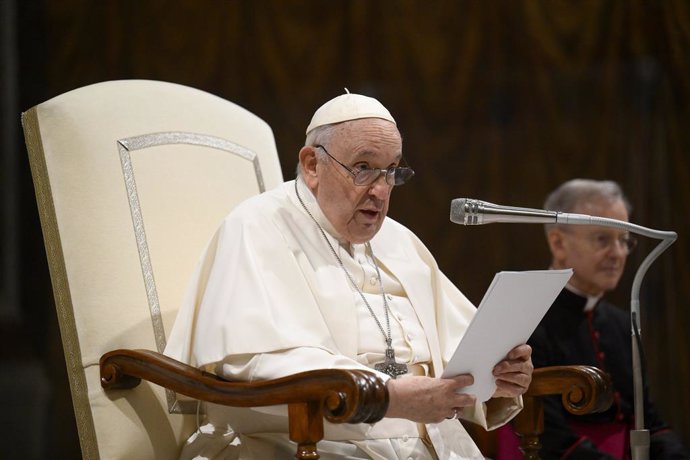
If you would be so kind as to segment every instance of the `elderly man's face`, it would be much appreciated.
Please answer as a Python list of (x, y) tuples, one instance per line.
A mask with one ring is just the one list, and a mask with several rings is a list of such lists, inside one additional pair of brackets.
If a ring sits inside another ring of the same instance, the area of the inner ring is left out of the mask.
[[(617, 285), (622, 275), (629, 250), (625, 243), (629, 236), (626, 231), (597, 226), (572, 225), (558, 227), (551, 230), (548, 236), (550, 246), (553, 257), (554, 268), (574, 268), (574, 273), (570, 283), (576, 288), (590, 295), (595, 296), (614, 289)], [(574, 212), (610, 218), (628, 222), (628, 214), (622, 199), (612, 203), (598, 202), (576, 208)]]
[[(372, 185), (358, 186), (354, 184), (352, 176), (338, 163), (309, 147), (305, 147), (300, 154), (305, 182), (315, 195), (321, 209), (339, 234), (351, 243), (363, 243), (373, 238), (380, 228), (387, 213), (392, 186), (387, 184), (384, 175), (380, 176)], [(356, 169), (362, 166), (372, 168), (387, 168), (397, 166), (401, 160), (402, 150), (402, 141), (396, 126), (389, 121), (374, 118), (349, 121), (339, 124), (336, 131), (325, 147), (332, 156), (351, 169)], [(309, 155), (303, 155), (304, 149), (311, 149)]]

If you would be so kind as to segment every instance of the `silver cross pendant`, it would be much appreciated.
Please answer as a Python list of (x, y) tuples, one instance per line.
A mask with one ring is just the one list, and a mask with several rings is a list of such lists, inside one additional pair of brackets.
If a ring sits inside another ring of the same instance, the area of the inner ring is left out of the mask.
[(374, 366), (375, 370), (385, 373), (395, 379), (399, 376), (407, 373), (408, 369), (407, 365), (403, 363), (397, 363), (395, 360), (395, 355), (394, 351), (392, 347), (388, 347), (385, 351), (385, 358), (383, 363), (379, 363)]

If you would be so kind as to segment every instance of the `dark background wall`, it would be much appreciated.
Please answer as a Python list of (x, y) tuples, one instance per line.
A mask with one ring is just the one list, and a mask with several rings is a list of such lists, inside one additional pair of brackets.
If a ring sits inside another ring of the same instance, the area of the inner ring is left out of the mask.
[[(389, 214), (413, 229), (437, 256), (442, 269), (477, 303), (497, 270), (543, 269), (550, 263), (541, 227), (527, 225), (457, 226), (448, 221), (450, 200), (459, 197), (473, 197), (504, 204), (540, 207), (546, 194), (564, 180), (574, 177), (609, 178), (621, 182), (634, 207), (632, 221), (648, 227), (678, 231), (679, 239), (651, 268), (642, 287), (642, 328), (652, 392), (663, 414), (690, 446), (690, 307), (689, 237), (690, 233), (690, 3), (685, 0), (648, 1), (522, 0), (509, 1), (343, 0), (170, 1), (6, 0), (1, 3), (2, 146), (0, 264), (0, 390), (7, 403), (0, 421), (0, 452), (15, 441), (25, 445), (24, 458), (79, 458), (79, 451), (46, 262), (19, 120), (19, 112), (73, 88), (105, 80), (136, 78), (166, 80), (196, 87), (236, 102), (263, 118), (273, 127), (286, 179), (291, 178), (309, 117), (322, 102), (343, 92), (343, 88), (377, 97), (392, 111), (403, 134), (406, 158), (418, 173), (411, 183), (395, 191)], [(645, 240), (630, 258), (628, 274), (611, 298), (626, 308), (634, 270), (656, 242)]]

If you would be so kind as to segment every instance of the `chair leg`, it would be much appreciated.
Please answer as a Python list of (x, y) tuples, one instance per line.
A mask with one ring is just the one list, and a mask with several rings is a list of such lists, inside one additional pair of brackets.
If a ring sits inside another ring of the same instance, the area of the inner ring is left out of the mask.
[(524, 408), (513, 420), (513, 426), (520, 439), (520, 449), (523, 454), (523, 459), (536, 460), (540, 459), (539, 452), (541, 445), (539, 441), (539, 437), (543, 432), (544, 425), (543, 420), (543, 403), (540, 398), (536, 397), (523, 396)]
[(323, 421), (323, 411), (320, 403), (314, 402), (307, 403), (296, 403), (288, 405), (289, 423), (289, 436), (292, 441), (298, 443), (297, 452), (295, 456), (298, 460), (316, 460), (320, 458), (317, 449), (317, 443), (322, 439), (324, 434)]

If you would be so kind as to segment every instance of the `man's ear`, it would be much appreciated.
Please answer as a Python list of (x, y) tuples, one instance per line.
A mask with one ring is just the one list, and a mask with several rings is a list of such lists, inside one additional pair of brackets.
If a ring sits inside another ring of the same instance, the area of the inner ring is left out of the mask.
[(317, 166), (318, 160), (317, 162), (316, 149), (312, 146), (303, 146), (299, 153), (300, 172), (305, 183), (311, 190), (315, 189), (318, 183)]
[(547, 239), (552, 256), (554, 261), (564, 260), (566, 257), (566, 252), (563, 232), (556, 227), (552, 227), (547, 233)]

